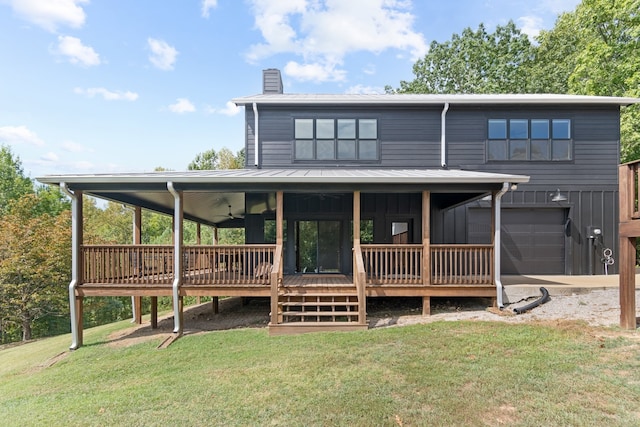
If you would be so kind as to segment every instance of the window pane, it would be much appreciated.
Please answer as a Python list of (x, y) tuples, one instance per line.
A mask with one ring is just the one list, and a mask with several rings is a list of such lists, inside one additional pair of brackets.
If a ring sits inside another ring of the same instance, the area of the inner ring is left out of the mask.
[(338, 159), (355, 159), (356, 147), (355, 140), (338, 140)]
[(295, 119), (295, 139), (313, 139), (313, 119)]
[(571, 160), (571, 145), (570, 141), (566, 140), (553, 140), (552, 156), (552, 160)]
[(549, 120), (545, 119), (535, 119), (531, 121), (531, 139), (549, 139)]
[(552, 122), (552, 139), (570, 139), (570, 120), (566, 119), (554, 119)]
[(377, 152), (377, 140), (360, 140), (359, 143), (359, 156), (358, 156), (360, 160), (377, 160), (378, 157)]
[(333, 159), (335, 158), (334, 147), (334, 140), (333, 139), (329, 140), (317, 140), (317, 159), (322, 160)]
[(527, 141), (517, 140), (511, 140), (509, 146), (510, 147), (509, 158), (511, 160), (527, 160)]
[(506, 124), (506, 120), (502, 119), (490, 119), (488, 122), (488, 139), (506, 139), (507, 135), (506, 128), (507, 128)]
[(335, 138), (334, 129), (334, 119), (316, 119), (316, 139), (331, 139)]
[(377, 139), (377, 119), (359, 119), (359, 139)]
[(543, 140), (531, 140), (531, 160), (551, 160), (550, 152), (549, 147), (550, 149), (550, 141), (547, 139)]
[(295, 159), (314, 159), (313, 152), (313, 140), (295, 140)]
[(488, 160), (506, 160), (507, 158), (506, 141), (502, 140), (493, 140), (488, 142)]
[(509, 135), (511, 139), (528, 139), (528, 120), (524, 119), (511, 119), (510, 122), (510, 126)]
[(355, 119), (338, 119), (338, 139), (355, 139), (356, 135)]

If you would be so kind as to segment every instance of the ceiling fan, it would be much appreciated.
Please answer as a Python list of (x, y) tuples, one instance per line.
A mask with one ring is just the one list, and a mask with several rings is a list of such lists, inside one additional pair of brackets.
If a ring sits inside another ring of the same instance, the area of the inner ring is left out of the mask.
[(232, 211), (232, 207), (229, 203), (228, 208), (228, 213), (226, 214), (219, 214), (214, 216), (218, 217), (222, 217), (224, 218), (222, 221), (238, 219), (244, 219), (244, 216), (238, 215), (234, 215)]

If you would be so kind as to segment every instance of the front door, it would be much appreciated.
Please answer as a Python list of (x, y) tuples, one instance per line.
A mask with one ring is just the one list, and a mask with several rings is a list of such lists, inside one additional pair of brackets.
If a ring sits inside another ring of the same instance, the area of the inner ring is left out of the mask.
[(341, 232), (341, 222), (333, 220), (314, 220), (310, 221), (296, 221), (295, 229), (296, 235), (296, 271), (304, 273), (339, 273), (341, 256), (340, 246)]

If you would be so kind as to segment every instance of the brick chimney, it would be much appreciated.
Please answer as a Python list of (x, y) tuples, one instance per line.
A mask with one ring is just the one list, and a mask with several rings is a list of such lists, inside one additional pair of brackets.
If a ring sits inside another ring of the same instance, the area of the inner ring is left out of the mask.
[(263, 94), (283, 94), (283, 87), (280, 70), (271, 68), (273, 69), (269, 69), (263, 70)]

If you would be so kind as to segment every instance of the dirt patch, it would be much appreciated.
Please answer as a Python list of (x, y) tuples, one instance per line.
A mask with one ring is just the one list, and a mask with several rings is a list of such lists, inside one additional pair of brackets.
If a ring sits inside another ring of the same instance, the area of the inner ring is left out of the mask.
[[(548, 302), (522, 314), (514, 314), (513, 309), (531, 302), (534, 298), (506, 306), (503, 310), (491, 307), (491, 300), (484, 298), (432, 298), (432, 316), (422, 316), (422, 298), (369, 298), (367, 312), (370, 328), (390, 327), (444, 321), (474, 320), (519, 323), (531, 322), (557, 324), (572, 323), (578, 322), (596, 327), (605, 327), (618, 326), (620, 319), (619, 294), (617, 289), (607, 289), (572, 295), (552, 296)], [(212, 303), (207, 303), (186, 308), (184, 315), (184, 335), (213, 331), (241, 328), (265, 328), (269, 321), (270, 303), (268, 298), (243, 298), (236, 297), (219, 300), (219, 313), (214, 313)], [(157, 329), (151, 329), (149, 324), (138, 325), (114, 333), (109, 336), (109, 345), (118, 347), (131, 345), (148, 340), (157, 340), (159, 346), (173, 331), (173, 316), (169, 315), (159, 319)], [(640, 301), (640, 290), (636, 295), (636, 299)]]

